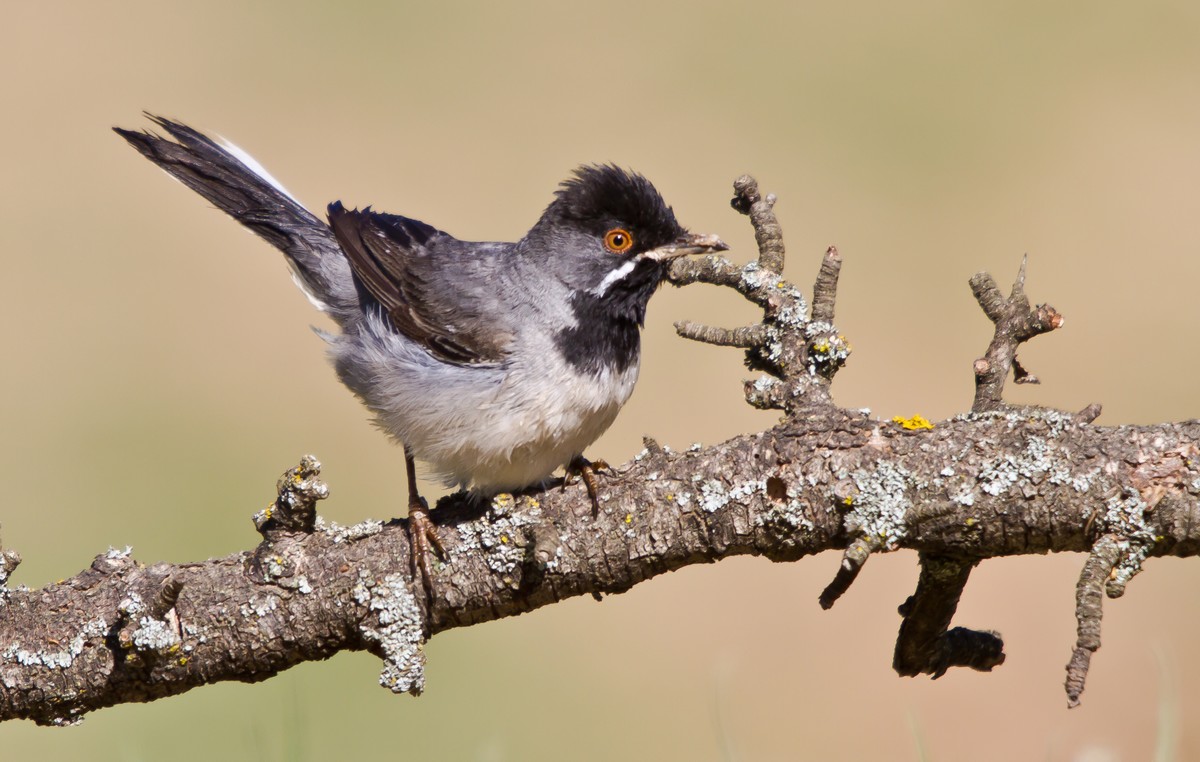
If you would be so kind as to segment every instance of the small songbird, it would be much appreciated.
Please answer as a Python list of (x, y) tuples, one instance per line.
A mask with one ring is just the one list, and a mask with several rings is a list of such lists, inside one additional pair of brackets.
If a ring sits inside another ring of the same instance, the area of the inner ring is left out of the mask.
[(649, 180), (611, 165), (581, 167), (558, 188), (556, 196), (527, 234), (517, 243), (464, 242), (421, 221), (370, 210), (347, 210), (339, 201), (328, 206), (328, 225), (304, 208), (250, 156), (229, 143), (219, 143), (178, 121), (149, 117), (175, 140), (144, 131), (115, 130), (143, 155), (284, 253), (298, 285), (337, 325), (341, 333), (325, 336), (338, 377), (372, 412), (379, 427), (405, 448), (414, 577), (419, 571), (427, 594), (432, 596), (431, 546), (445, 555), (415, 480), (414, 459), (424, 462), (447, 483), (488, 495), (537, 485), (562, 465), (582, 473), (595, 503), (595, 481), (582, 452), (607, 429), (632, 392), (639, 370), (640, 334), (648, 301), (665, 277), (670, 261), (684, 255), (726, 250), (719, 237), (686, 232)]

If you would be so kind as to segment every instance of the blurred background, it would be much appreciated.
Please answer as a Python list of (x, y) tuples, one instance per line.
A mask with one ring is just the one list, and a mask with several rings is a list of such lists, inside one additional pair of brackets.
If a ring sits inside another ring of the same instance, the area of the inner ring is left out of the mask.
[[(894, 3), (561, 3), (3, 2), (0, 206), (6, 357), (0, 383), (0, 456), (6, 468), (2, 542), (25, 556), (13, 582), (37, 587), (75, 574), (107, 547), (131, 545), (139, 561), (193, 561), (250, 548), (257, 538), (249, 517), (271, 499), (276, 476), (308, 451), (320, 456), (333, 492), (322, 513), (344, 524), (403, 511), (403, 460), (337, 382), (309, 325), (323, 323), (291, 283), (280, 255), (132, 152), (109, 127), (144, 127), (143, 108), (222, 135), (246, 149), (314, 210), (334, 199), (412, 215), (467, 239), (512, 240), (526, 231), (575, 164), (610, 160), (646, 173), (692, 229), (722, 234), (740, 260), (753, 256), (752, 230), (728, 205), (731, 180), (748, 171), (775, 194), (789, 250), (788, 276), (807, 290), (827, 244), (845, 255), (837, 322), (856, 350), (834, 387), (838, 401), (886, 417), (919, 413), (935, 421), (970, 407), (973, 360), (984, 351), (991, 329), (966, 288), (971, 274), (987, 269), (1006, 285), (1029, 253), (1028, 295), (1065, 313), (1065, 329), (1028, 346), (1021, 359), (1044, 385), (1009, 390), (1010, 400), (1076, 409), (1101, 401), (1107, 425), (1195, 418), (1200, 265), (1200, 6), (1190, 2), (961, 4), (935, 0)], [(1074, 636), (1073, 591), (1082, 556), (987, 561), (974, 573), (956, 623), (1003, 632), (1010, 658), (993, 675), (956, 671), (937, 681), (897, 678), (889, 667), (900, 605), (918, 576), (913, 553), (875, 557), (850, 593), (827, 613), (815, 601), (840, 560), (833, 553), (782, 566), (751, 558), (680, 571), (603, 601), (575, 600), (517, 618), (438, 635), (429, 645), (428, 692), (420, 699), (393, 696), (377, 686), (378, 660), (358, 653), (300, 667), (260, 685), (220, 684), (152, 704), (99, 711), (74, 730), (0, 725), (5, 759), (420, 758), (483, 760), (619, 759), (1143, 760), (1162, 750), (1181, 760), (1199, 756), (1198, 562), (1153, 559), (1122, 600), (1106, 602), (1103, 639), (1080, 709), (1068, 712), (1061, 684)], [(670, 323), (684, 317), (733, 326), (754, 317), (733, 295), (696, 287), (664, 291), (650, 306), (641, 384), (622, 416), (590, 453), (619, 464), (637, 452), (644, 433), (674, 447), (712, 443), (774, 422), (742, 402), (740, 353), (677, 340)]]

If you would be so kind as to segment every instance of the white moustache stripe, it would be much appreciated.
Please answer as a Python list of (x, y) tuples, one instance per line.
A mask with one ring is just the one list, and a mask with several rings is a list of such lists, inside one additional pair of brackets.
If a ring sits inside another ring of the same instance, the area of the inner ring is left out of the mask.
[(620, 267), (610, 272), (591, 292), (598, 297), (604, 297), (610, 287), (630, 274), (640, 261), (640, 258), (635, 258), (627, 261)]

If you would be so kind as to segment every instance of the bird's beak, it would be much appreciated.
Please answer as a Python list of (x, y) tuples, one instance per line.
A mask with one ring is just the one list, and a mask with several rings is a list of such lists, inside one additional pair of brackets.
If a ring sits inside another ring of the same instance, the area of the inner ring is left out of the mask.
[(647, 259), (660, 262), (668, 262), (682, 256), (724, 251), (730, 247), (714, 234), (698, 234), (688, 233), (668, 244), (645, 252), (642, 256)]

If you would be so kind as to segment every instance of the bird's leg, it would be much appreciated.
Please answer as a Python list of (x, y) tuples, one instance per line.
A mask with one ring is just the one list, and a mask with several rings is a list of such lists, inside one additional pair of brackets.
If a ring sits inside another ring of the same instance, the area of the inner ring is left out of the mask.
[(430, 516), (430, 510), (425, 499), (421, 497), (417, 489), (414, 458), (407, 445), (404, 449), (409, 494), (408, 515), (408, 529), (411, 557), (411, 569), (414, 579), (419, 573), (428, 601), (433, 602), (433, 573), (429, 557), (435, 551), (442, 560), (447, 558), (446, 552), (436, 531), (436, 527)]
[(585, 486), (593, 507), (593, 517), (598, 515), (600, 509), (598, 495), (599, 484), (597, 476), (597, 472), (601, 470), (611, 470), (609, 464), (603, 460), (590, 461), (581, 455), (576, 455), (568, 464), (565, 470), (564, 487), (573, 482), (572, 477), (577, 477), (582, 480)]

